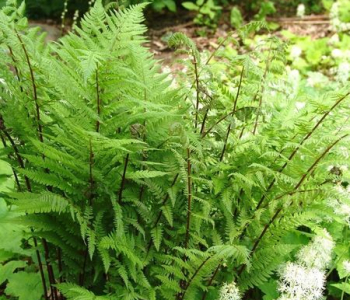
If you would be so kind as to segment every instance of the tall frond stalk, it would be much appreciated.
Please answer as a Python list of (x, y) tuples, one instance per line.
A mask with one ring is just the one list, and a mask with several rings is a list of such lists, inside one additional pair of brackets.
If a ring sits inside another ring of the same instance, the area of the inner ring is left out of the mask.
[(129, 161), (129, 152), (126, 156), (124, 164), (124, 167), (122, 176), (121, 183), (118, 195), (118, 203), (120, 204), (122, 203), (122, 199), (124, 187), (126, 179), (126, 173)]
[(47, 300), (49, 299), (47, 293), (47, 288), (46, 281), (43, 269), (43, 266), (39, 250), (38, 249), (38, 243), (36, 238), (34, 236), (33, 239), (34, 245), (36, 249), (36, 251), (35, 251), (38, 262), (40, 277), (41, 277), (41, 281), (43, 286), (44, 296), (45, 300)]
[(212, 257), (213, 256), (209, 256), (203, 261), (195, 271), (189, 280), (186, 284), (185, 290), (184, 288), (181, 298), (181, 299), (185, 299), (185, 296), (188, 290), (191, 285), (192, 282), (198, 274), (203, 267)]
[[(62, 253), (61, 249), (59, 248), (57, 248), (58, 265), (58, 270), (60, 275), (59, 278), (59, 283), (62, 283), (63, 282), (63, 278), (62, 274), (63, 270)], [(62, 295), (61, 299), (63, 297)]]
[[(6, 138), (7, 138), (11, 145), (14, 151), (15, 156), (19, 165), (21, 169), (25, 169), (25, 165), (22, 157), (20, 154), (20, 152), (15, 142), (9, 133), (8, 133), (6, 128), (4, 127), (0, 130), (2, 130)], [(27, 190), (30, 192), (32, 192), (32, 190), (30, 182), (28, 177), (26, 176), (24, 176), (25, 181)], [(1, 122), (1, 115), (0, 117), (0, 124)]]
[(227, 119), (228, 117), (233, 115), (237, 112), (243, 109), (241, 108), (239, 109), (237, 109), (234, 111), (229, 112), (229, 113), (222, 116), (212, 125), (209, 129), (202, 133), (202, 138), (203, 138), (209, 134), (215, 127), (223, 121)]
[[(221, 266), (221, 263), (219, 263), (209, 280), (206, 286), (207, 286), (208, 289), (212, 284), (215, 278), (218, 273)], [(202, 296), (201, 300), (205, 300), (207, 296), (207, 291), (205, 291)]]
[[(146, 120), (144, 120), (143, 124), (143, 128), (142, 141), (145, 142), (146, 142)], [(145, 185), (141, 185), (140, 189), (139, 198), (140, 203), (142, 200), (145, 189)], [(142, 150), (142, 162), (144, 162), (148, 159), (147, 158), (146, 154), (144, 150)], [(147, 89), (145, 88), (143, 92), (144, 98), (145, 103), (147, 100)], [(143, 80), (145, 83), (145, 76), (143, 72)], [(141, 170), (143, 170), (146, 168), (143, 166), (142, 165)], [(144, 109), (144, 113), (148, 112), (147, 111), (145, 107)]]
[(266, 64), (262, 80), (261, 85), (261, 91), (260, 91), (260, 87), (258, 90), (254, 98), (255, 100), (259, 94), (261, 92), (260, 96), (259, 97), (259, 103), (256, 115), (256, 118), (253, 131), (253, 135), (255, 135), (257, 130), (258, 122), (261, 111), (263, 98), (265, 90), (266, 80), (269, 70), (270, 66), (271, 54), (272, 48), (271, 50), (272, 45), (270, 45), (270, 48), (267, 60), (266, 59)]
[(47, 242), (46, 239), (42, 239), (42, 242), (44, 249), (45, 260), (47, 265), (48, 273), (50, 284), (51, 296), (53, 300), (59, 300), (57, 290), (54, 284), (56, 284), (54, 276), (54, 274), (52, 266), (50, 262), (49, 251), (49, 247)]
[[(236, 111), (237, 105), (240, 92), (242, 84), (242, 82), (244, 71), (244, 67), (243, 67), (240, 74), (240, 78), (238, 87), (236, 95), (234, 102), (233, 108), (231, 114), (233, 116)], [(224, 144), (220, 157), (220, 162), (223, 160), (227, 145), (228, 140), (231, 130), (232, 123), (230, 122), (229, 126), (228, 124), (227, 132), (225, 138)]]
[[(15, 71), (15, 73), (19, 83), (21, 83), (21, 80), (19, 71), (17, 67), (17, 61), (14, 55), (12, 47), (8, 46), (9, 51), (11, 59), (12, 59), (13, 63), (13, 67)], [(23, 92), (23, 88), (21, 84), (20, 85), (20, 91)]]
[[(2, 116), (0, 114), (0, 129), (4, 134), (10, 143), (17, 159), (18, 164), (21, 169), (25, 169), (25, 167), (24, 162), (16, 145), (10, 134), (8, 133), (6, 128), (4, 124)], [(46, 279), (44, 274), (43, 265), (38, 247), (37, 237), (33, 237), (34, 244), (35, 248), (35, 251), (38, 262), (39, 271), (43, 288), (45, 300), (48, 300)], [(28, 192), (32, 192), (32, 190), (30, 182), (27, 176), (25, 176), (25, 180), (27, 189)], [(6, 146), (6, 144), (5, 139), (2, 139), (4, 146)], [(16, 180), (19, 190), (20, 188), (19, 181)], [(31, 230), (33, 234), (33, 229), (31, 229)]]
[[(345, 295), (345, 290), (342, 290), (341, 296), (340, 300), (343, 300)], [(346, 276), (345, 280), (344, 281), (345, 283), (348, 282), (349, 276)]]
[(89, 198), (89, 205), (91, 206), (93, 205), (94, 195), (94, 183), (93, 172), (94, 158), (94, 154), (92, 144), (92, 142), (90, 138), (89, 145), (89, 191), (90, 189)]
[[(91, 138), (89, 141), (89, 198), (89, 206), (92, 207), (94, 199), (94, 180), (93, 175), (94, 155)], [(79, 283), (82, 287), (84, 284), (86, 272), (86, 267), (88, 256), (88, 244), (87, 242), (83, 255), (83, 265), (81, 273), (79, 277)], [(88, 227), (92, 226), (88, 223)]]
[(41, 121), (40, 111), (40, 107), (38, 102), (38, 98), (36, 82), (34, 73), (29, 55), (25, 45), (19, 33), (15, 30), (18, 39), (24, 52), (27, 64), (29, 69), (32, 87), (33, 93), (33, 99), (35, 104), (36, 112), (36, 119), (38, 126), (39, 141), (43, 142), (43, 131)]
[(208, 116), (209, 110), (209, 108), (207, 108), (203, 118), (201, 128), (200, 133), (203, 137), (203, 133), (205, 129), (205, 124)]
[[(20, 193), (22, 191), (21, 184), (20, 184), (18, 176), (16, 170), (12, 167), (11, 167), (13, 175), (14, 175), (15, 182), (16, 182), (17, 189)], [(7, 144), (5, 139), (2, 133), (0, 131), (0, 138), (4, 148), (7, 148)], [(10, 154), (8, 157), (10, 158)]]
[(215, 48), (214, 50), (210, 55), (205, 63), (205, 65), (208, 65), (210, 62), (215, 56), (219, 50), (226, 42), (230, 37), (231, 39), (232, 33), (231, 31)]
[(187, 182), (188, 186), (187, 188), (188, 192), (187, 205), (187, 212), (186, 231), (184, 247), (187, 248), (188, 248), (189, 239), (190, 233), (191, 213), (192, 199), (192, 183), (191, 164), (191, 160), (190, 156), (191, 152), (189, 148), (187, 148)]
[[(36, 112), (36, 119), (38, 127), (39, 140), (43, 143), (44, 141), (42, 123), (41, 125), (40, 107), (38, 102), (38, 98), (37, 87), (34, 72), (28, 52), (24, 43), (20, 35), (16, 29), (15, 31), (16, 35), (20, 43), (25, 56), (26, 60), (29, 70), (31, 81)], [(52, 266), (49, 260), (49, 248), (45, 239), (42, 239), (43, 244), (44, 248), (47, 267), (52, 294), (52, 299), (54, 300), (58, 299), (57, 289), (54, 286), (55, 282), (55, 278)], [(50, 189), (50, 187), (47, 188)]]
[[(159, 222), (160, 221), (163, 214), (163, 211), (160, 209), (157, 217), (156, 220), (151, 228), (152, 229), (156, 228)], [(169, 197), (169, 193), (166, 193), (166, 194), (162, 202), (161, 207), (163, 207), (168, 201)], [(176, 174), (171, 184), (170, 188), (172, 188), (176, 183), (179, 176), (179, 174)], [(152, 239), (150, 239), (148, 243), (146, 256), (147, 258), (150, 249), (152, 245)]]
[(220, 155), (219, 161), (222, 162), (222, 160), (223, 160), (226, 149), (229, 136), (231, 129), (232, 124), (230, 123), (228, 126), (225, 138), (224, 145), (222, 151)]
[[(98, 68), (96, 68), (95, 76), (96, 78), (96, 94), (97, 110), (97, 114), (98, 118), (100, 118), (101, 112), (101, 100), (100, 96), (99, 79), (99, 75)], [(98, 119), (96, 122), (96, 132), (100, 132), (100, 122)]]
[[(209, 65), (209, 64), (211, 61), (215, 56), (219, 50), (224, 44), (232, 35), (232, 33), (230, 33), (216, 46), (214, 50), (208, 58), (206, 62), (205, 61), (205, 65)], [(192, 89), (196, 83), (196, 80), (194, 80), (191, 85), (190, 90), (192, 90)], [(188, 95), (187, 93), (184, 100), (185, 102), (188, 98)], [(198, 75), (200, 75), (200, 74), (202, 70), (201, 70)]]
[[(298, 183), (297, 183), (293, 189), (296, 192), (298, 189), (303, 183), (307, 177), (314, 169), (318, 164), (333, 147), (343, 139), (347, 137), (348, 135), (346, 134), (339, 138), (325, 149), (323, 152), (308, 169), (302, 176)], [(262, 239), (270, 227), (274, 222), (282, 211), (283, 210), (283, 206), (278, 209), (270, 220), (264, 227), (261, 233), (256, 240), (253, 245), (251, 252), (252, 257), (256, 250)], [(246, 266), (247, 265), (242, 265), (237, 275), (241, 275), (244, 270), (245, 270)]]
[(193, 52), (193, 62), (195, 73), (196, 92), (196, 98), (195, 115), (195, 131), (197, 131), (198, 122), (199, 114), (200, 93), (199, 88), (199, 80), (198, 67), (198, 63), (195, 55)]
[(203, 118), (200, 131), (200, 134), (203, 138), (203, 135), (205, 128), (206, 121), (210, 110), (210, 106), (213, 100), (213, 98), (207, 93), (205, 93), (206, 96), (210, 98), (210, 102), (207, 107)]
[[(290, 155), (287, 160), (277, 172), (282, 173), (287, 166), (288, 164), (294, 157), (298, 152), (301, 147), (313, 134), (316, 130), (323, 122), (332, 111), (343, 101), (350, 95), (350, 91), (342, 97), (325, 113), (323, 115), (320, 119), (310, 131), (304, 137), (301, 141), (300, 143), (293, 151)], [(276, 181), (275, 177), (270, 183), (263, 196), (262, 196), (255, 209), (255, 211), (260, 208), (266, 196), (266, 195), (272, 188), (276, 182)]]

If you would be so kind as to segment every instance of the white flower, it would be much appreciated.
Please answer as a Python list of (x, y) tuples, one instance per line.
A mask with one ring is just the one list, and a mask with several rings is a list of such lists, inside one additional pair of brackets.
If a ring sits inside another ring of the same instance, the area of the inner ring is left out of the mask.
[(294, 69), (291, 70), (289, 67), (287, 70), (288, 78), (289, 79), (287, 79), (291, 86), (290, 97), (292, 98), (297, 94), (300, 82), (300, 74), (298, 70)]
[(325, 85), (327, 84), (329, 80), (326, 76), (319, 72), (310, 72), (308, 73), (307, 84), (308, 86), (315, 87)]
[(179, 86), (175, 78), (173, 78), (172, 82), (171, 80), (170, 88), (175, 89), (179, 87)]
[(332, 238), (328, 232), (324, 228), (323, 235), (317, 235), (312, 242), (300, 249), (297, 255), (298, 262), (308, 268), (316, 268), (322, 270), (326, 269), (329, 264), (331, 260), (332, 251), (334, 247), (334, 242)]
[(347, 147), (343, 146), (338, 149), (341, 151), (341, 155), (344, 156), (345, 159), (348, 159), (350, 156), (349, 149)]
[(340, 206), (340, 211), (341, 211), (343, 215), (347, 215), (349, 219), (350, 215), (350, 206), (344, 203), (343, 202)]
[(305, 16), (305, 5), (303, 4), (299, 4), (297, 8), (297, 12), (296, 14), (297, 16), (302, 18), (303, 17)]
[(164, 73), (171, 74), (171, 70), (169, 66), (162, 66), (162, 70)]
[[(342, 32), (343, 31), (348, 31), (350, 28), (350, 23), (345, 23), (341, 21), (339, 15), (340, 17), (339, 10), (339, 6), (343, 4), (341, 1), (336, 1), (332, 6), (330, 12), (331, 26), (332, 24), (333, 30)], [(344, 0), (346, 1), (348, 0)]]
[(333, 165), (329, 165), (327, 168), (327, 171), (331, 171), (334, 167)]
[(305, 107), (305, 102), (296, 102), (295, 105), (298, 110), (300, 110)]
[(329, 200), (328, 201), (327, 205), (331, 208), (332, 208), (335, 214), (342, 218), (344, 222), (348, 223), (349, 227), (350, 225), (350, 189), (345, 189), (340, 185), (336, 185), (334, 188), (336, 196), (338, 197), (335, 199), (334, 198)]
[(341, 58), (343, 54), (341, 50), (339, 49), (333, 49), (331, 53), (331, 56), (334, 58)]
[(334, 247), (334, 243), (330, 234), (324, 229), (321, 233), (314, 238), (312, 242), (302, 248), (297, 255), (297, 263), (288, 262), (282, 269), (280, 273), (281, 278), (279, 284), (279, 290), (282, 294), (278, 300), (319, 300), (323, 297), (323, 293), (325, 281), (325, 270), (331, 259), (331, 254)]
[(343, 57), (344, 59), (348, 59), (349, 61), (350, 57), (350, 50), (347, 50), (343, 51)]
[(6, 85), (6, 83), (4, 79), (2, 78), (0, 78), (0, 84), (5, 85)]
[(239, 289), (236, 285), (236, 284), (234, 281), (230, 283), (226, 283), (221, 287), (220, 291), (220, 295), (219, 300), (241, 300), (241, 297)]
[(172, 71), (169, 66), (163, 66), (162, 68), (162, 72), (168, 75), (168, 78), (172, 80), (171, 81), (170, 87), (176, 89), (174, 88), (178, 88), (178, 84), (175, 78), (172, 73)]
[(350, 75), (350, 64), (347, 62), (343, 62), (339, 64), (337, 72), (337, 79), (342, 82), (346, 82), (348, 79)]
[(344, 261), (343, 262), (343, 267), (347, 274), (350, 275), (350, 261), (346, 260)]
[(295, 263), (288, 262), (284, 267), (280, 275), (282, 276), (279, 286), (279, 291), (281, 292), (281, 296), (278, 300), (317, 300), (321, 298), (323, 293), (325, 278), (324, 272), (321, 271), (316, 268), (307, 268), (303, 266), (299, 265)]
[(289, 75), (291, 79), (292, 78), (297, 81), (300, 81), (300, 74), (299, 70), (295, 69), (293, 69), (289, 71)]
[(293, 59), (300, 57), (300, 56), (302, 53), (302, 49), (299, 47), (295, 45), (294, 45), (291, 47), (290, 54)]
[(341, 165), (339, 168), (340, 170), (344, 172), (348, 170), (348, 166), (346, 165)]
[(332, 45), (340, 42), (339, 36), (338, 34), (334, 34), (329, 40), (328, 43)]

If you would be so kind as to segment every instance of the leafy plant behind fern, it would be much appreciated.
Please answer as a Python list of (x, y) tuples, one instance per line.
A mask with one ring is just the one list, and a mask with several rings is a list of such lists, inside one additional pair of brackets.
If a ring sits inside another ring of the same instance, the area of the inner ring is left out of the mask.
[[(0, 38), (2, 50), (0, 74), (0, 126), (3, 145), (2, 158), (12, 166), (16, 185), (4, 195), (8, 205), (12, 205), (18, 215), (11, 219), (12, 223), (28, 227), (33, 258), (29, 264), (42, 283), (44, 299), (216, 299), (222, 283), (236, 280), (247, 297), (273, 276), (273, 271), (303, 243), (291, 243), (288, 235), (296, 236), (323, 226), (330, 210), (325, 203), (333, 192), (333, 179), (326, 167), (347, 159), (342, 147), (346, 147), (348, 127), (344, 122), (348, 109), (349, 88), (315, 98), (302, 94), (292, 98), (292, 88), (284, 79), (284, 45), (272, 38), (250, 54), (234, 57), (220, 57), (228, 78), (220, 78), (215, 57), (220, 54), (219, 50), (209, 57), (203, 57), (192, 42), (181, 34), (174, 34), (169, 43), (188, 54), (188, 73), (183, 75), (184, 87), (172, 88), (170, 77), (160, 72), (160, 66), (144, 46), (143, 4), (120, 11), (105, 11), (100, 0), (83, 19), (80, 26), (56, 43), (46, 44), (36, 28), (28, 29), (26, 19), (22, 17), (24, 6), (17, 8), (14, 1), (9, 1), (9, 5), (0, 11)], [(241, 28), (242, 37), (256, 27), (264, 26), (262, 21)], [(297, 101), (304, 101), (306, 105), (301, 111), (296, 108)], [(5, 293), (16, 296), (9, 287)]]

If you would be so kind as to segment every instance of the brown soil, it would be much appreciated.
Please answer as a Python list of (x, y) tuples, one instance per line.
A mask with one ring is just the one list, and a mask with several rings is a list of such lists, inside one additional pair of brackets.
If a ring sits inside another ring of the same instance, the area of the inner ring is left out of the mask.
[[(171, 14), (167, 13), (160, 15), (147, 16), (146, 24), (149, 29), (148, 33), (149, 37), (149, 41), (147, 45), (154, 54), (156, 59), (162, 60), (164, 65), (170, 65), (175, 61), (174, 51), (167, 46), (166, 37), (176, 32), (182, 32), (194, 40), (200, 50), (214, 50), (218, 45), (218, 38), (221, 37), (225, 38), (232, 30), (228, 20), (228, 14), (224, 15), (216, 30), (211, 29), (199, 26), (193, 23), (194, 16), (191, 12), (183, 11), (176, 14)], [(278, 35), (279, 30), (288, 30), (297, 35), (304, 36), (310, 36), (315, 39), (327, 36), (331, 34), (330, 24), (327, 16), (321, 15), (315, 16), (307, 16), (303, 18), (271, 18), (267, 20), (276, 23), (280, 26), (276, 34)], [(39, 26), (48, 33), (47, 40), (57, 40), (61, 35), (62, 30), (60, 25), (54, 24), (52, 20), (48, 20), (41, 22), (30, 22), (30, 26)]]

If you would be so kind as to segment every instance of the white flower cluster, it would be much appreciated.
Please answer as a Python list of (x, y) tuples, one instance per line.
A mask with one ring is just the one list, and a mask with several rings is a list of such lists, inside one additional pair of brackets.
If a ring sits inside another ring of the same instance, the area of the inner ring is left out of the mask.
[[(289, 91), (290, 97), (290, 98), (294, 98), (297, 94), (298, 92), (301, 79), (301, 76), (298, 70), (294, 69), (292, 69), (289, 67), (286, 68), (288, 78), (288, 82), (289, 82), (291, 86), (291, 90)], [(297, 106), (297, 110), (299, 110), (303, 108), (305, 106), (301, 107)]]
[(323, 270), (327, 268), (331, 260), (332, 251), (334, 247), (334, 242), (328, 232), (325, 229), (323, 232), (323, 236), (319, 235), (314, 238), (313, 242), (308, 245), (303, 247), (297, 254), (298, 262), (307, 268), (316, 268), (320, 270)]
[(326, 85), (329, 83), (329, 79), (326, 76), (319, 72), (309, 72), (308, 75), (307, 82), (307, 86), (314, 87), (318, 87)]
[(280, 272), (281, 280), (280, 278), (279, 289), (281, 295), (278, 300), (320, 300), (323, 295), (325, 280), (325, 270), (330, 263), (332, 251), (334, 247), (334, 243), (332, 238), (326, 230), (324, 230), (321, 235), (317, 235), (312, 242), (302, 248), (298, 253), (296, 262), (289, 262), (283, 266)]
[(332, 34), (332, 38), (331, 36), (328, 42), (328, 44), (333, 45), (337, 44), (341, 41), (340, 40), (339, 36), (336, 32), (333, 36)]
[(92, 6), (95, 2), (95, 0), (90, 0), (88, 3), (89, 6)]
[(348, 223), (350, 227), (350, 206), (347, 204), (335, 199), (328, 201), (328, 205), (333, 208), (334, 213), (339, 216), (347, 223)]
[(343, 219), (349, 226), (350, 228), (350, 189), (349, 187), (346, 189), (341, 186), (336, 186), (334, 187), (335, 193), (339, 197), (328, 200), (328, 201), (327, 205), (332, 208), (335, 214)]
[(297, 17), (303, 18), (305, 15), (305, 5), (303, 4), (299, 4), (297, 7), (297, 14), (296, 12)]
[(68, 4), (68, 0), (65, 0), (64, 4), (64, 8), (61, 14), (61, 20), (62, 22), (61, 27), (63, 30), (65, 26), (64, 21), (66, 15), (68, 11), (68, 7), (67, 9)]
[(290, 55), (292, 59), (296, 59), (300, 57), (302, 53), (302, 49), (298, 46), (297, 45), (293, 45), (290, 50)]
[(350, 65), (347, 61), (340, 63), (338, 67), (337, 74), (337, 79), (342, 82), (344, 83), (347, 82), (350, 76)]
[(347, 274), (347, 276), (350, 276), (350, 261), (346, 260), (344, 261), (343, 262), (343, 267), (345, 271)]
[(241, 295), (239, 289), (234, 281), (230, 283), (226, 283), (221, 287), (220, 291), (220, 295), (219, 300), (241, 300)]
[(284, 268), (281, 274), (282, 278), (282, 282), (280, 284), (279, 290), (282, 294), (279, 300), (316, 300), (321, 298), (323, 292), (325, 280), (325, 276), (323, 272), (316, 268), (308, 268), (295, 263), (288, 262)]
[(333, 30), (340, 32), (346, 31), (350, 30), (350, 23), (345, 23), (340, 20), (339, 15), (339, 7), (342, 3), (338, 1), (336, 1), (332, 6), (330, 12), (331, 26), (332, 24)]
[(171, 84), (170, 87), (171, 89), (175, 89), (179, 87), (178, 83), (177, 83), (176, 79), (173, 74), (172, 71), (169, 66), (163, 66), (162, 69), (162, 73), (167, 74), (169, 79), (171, 80)]

